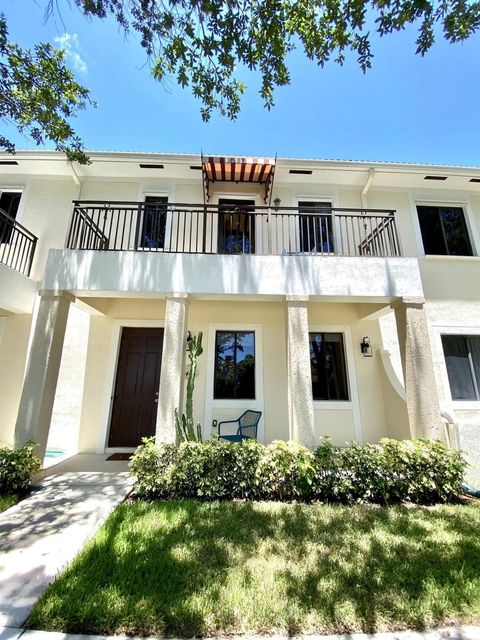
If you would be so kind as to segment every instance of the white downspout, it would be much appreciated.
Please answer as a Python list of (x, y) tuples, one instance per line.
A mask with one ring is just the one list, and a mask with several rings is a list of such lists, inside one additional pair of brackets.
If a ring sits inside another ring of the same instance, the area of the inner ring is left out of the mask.
[(373, 182), (375, 174), (375, 169), (371, 167), (368, 171), (368, 177), (361, 194), (362, 208), (365, 209), (367, 208), (367, 202), (366, 197), (371, 186)]
[(76, 185), (76, 186), (80, 187), (81, 183), (72, 161), (68, 160), (67, 161), (67, 165), (71, 174), (73, 180)]

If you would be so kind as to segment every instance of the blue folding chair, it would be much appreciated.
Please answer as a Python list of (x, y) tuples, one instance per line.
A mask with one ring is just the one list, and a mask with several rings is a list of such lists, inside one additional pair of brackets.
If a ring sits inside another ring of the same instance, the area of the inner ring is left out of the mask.
[[(220, 439), (232, 442), (240, 442), (247, 439), (257, 439), (258, 424), (262, 414), (260, 411), (246, 410), (237, 420), (231, 420), (223, 421), (218, 424), (218, 437)], [(238, 428), (236, 434), (226, 434), (222, 435), (221, 430), (222, 425), (226, 425), (227, 424), (238, 424)]]

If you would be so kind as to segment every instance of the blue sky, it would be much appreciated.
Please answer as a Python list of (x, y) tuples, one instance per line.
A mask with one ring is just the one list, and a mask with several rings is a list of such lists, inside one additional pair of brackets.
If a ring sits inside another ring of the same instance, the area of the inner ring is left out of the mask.
[[(258, 93), (258, 77), (246, 75), (248, 87), (239, 119), (233, 123), (215, 114), (209, 123), (202, 123), (198, 103), (187, 90), (180, 89), (173, 82), (167, 89), (151, 78), (144, 52), (134, 39), (126, 40), (114, 22), (87, 21), (65, 0), (58, 0), (62, 18), (44, 23), (43, 13), (46, 0), (0, 0), (0, 9), (6, 14), (11, 36), (23, 46), (29, 46), (40, 40), (53, 42), (66, 34), (72, 53), (70, 63), (77, 68), (78, 81), (89, 87), (98, 106), (80, 114), (73, 123), (89, 150), (195, 152), (241, 155), (280, 156), (422, 162), (480, 166), (480, 37), (476, 36), (461, 45), (451, 45), (440, 39), (424, 58), (415, 55), (415, 31), (410, 30), (373, 41), (374, 66), (365, 76), (351, 59), (343, 68), (332, 63), (322, 70), (299, 53), (292, 54), (290, 61), (292, 84), (276, 91), (275, 108), (270, 112), (264, 109)], [(19, 148), (33, 148), (33, 144), (11, 128), (6, 132)]]

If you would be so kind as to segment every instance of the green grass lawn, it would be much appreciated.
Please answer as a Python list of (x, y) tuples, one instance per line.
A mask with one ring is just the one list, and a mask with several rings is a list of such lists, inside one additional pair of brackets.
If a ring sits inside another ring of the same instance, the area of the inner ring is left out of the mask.
[(191, 501), (175, 501), (155, 504), (140, 501), (121, 505), (67, 570), (49, 588), (29, 618), (29, 628), (77, 633), (154, 635), (161, 634), (185, 636), (237, 632), (345, 632), (432, 626), (440, 624), (476, 622), (480, 621), (480, 507), (474, 504), (426, 508), (305, 505), (270, 503), (202, 503)]
[(0, 495), (0, 512), (4, 511), (18, 502), (19, 502), (20, 498), (19, 496), (15, 495)]

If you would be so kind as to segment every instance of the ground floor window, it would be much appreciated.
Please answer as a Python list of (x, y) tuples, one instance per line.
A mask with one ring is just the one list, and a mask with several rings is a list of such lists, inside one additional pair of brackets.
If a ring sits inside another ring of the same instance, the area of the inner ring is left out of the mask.
[(314, 332), (309, 334), (313, 399), (321, 401), (326, 400), (337, 400), (344, 401), (349, 400), (343, 333), (326, 333)]
[(214, 399), (255, 399), (255, 331), (216, 331), (215, 350), (214, 395)]
[(480, 401), (480, 336), (452, 335), (442, 335), (442, 342), (452, 398), (454, 400), (467, 400)]

